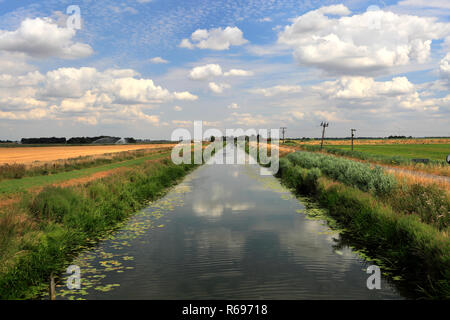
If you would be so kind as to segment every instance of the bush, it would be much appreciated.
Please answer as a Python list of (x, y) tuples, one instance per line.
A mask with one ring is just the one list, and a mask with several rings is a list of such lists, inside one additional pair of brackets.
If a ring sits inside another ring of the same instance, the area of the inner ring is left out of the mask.
[(439, 229), (444, 230), (449, 227), (450, 221), (450, 202), (443, 190), (434, 185), (426, 186), (418, 184), (416, 184), (409, 186), (405, 186), (398, 191), (390, 200), (390, 204), (395, 210), (419, 216), (422, 222), (433, 225)]
[(5, 164), (0, 166), (0, 180), (1, 178), (14, 179), (19, 179), (26, 175), (26, 168), (24, 164)]
[(36, 218), (41, 221), (50, 220), (48, 221), (62, 222), (65, 216), (69, 214), (73, 211), (81, 211), (81, 203), (80, 196), (72, 190), (68, 188), (52, 187), (47, 187), (37, 195), (30, 205), (30, 213)]
[(358, 188), (363, 191), (370, 192), (380, 196), (387, 195), (395, 189), (396, 185), (396, 179), (391, 175), (386, 173), (379, 167), (372, 168), (371, 165), (357, 162), (350, 160), (321, 154), (306, 152), (296, 152), (287, 156), (288, 160), (295, 165), (308, 169), (318, 168), (325, 175), (333, 179)]

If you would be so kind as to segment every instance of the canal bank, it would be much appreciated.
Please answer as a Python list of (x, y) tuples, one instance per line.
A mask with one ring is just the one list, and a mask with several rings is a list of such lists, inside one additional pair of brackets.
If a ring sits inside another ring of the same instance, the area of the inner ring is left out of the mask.
[[(100, 239), (113, 230), (123, 221), (138, 210), (146, 206), (149, 200), (154, 200), (160, 197), (197, 165), (176, 165), (167, 157), (153, 161), (147, 161), (135, 166), (129, 167), (111, 176), (84, 184), (64, 188), (60, 187), (48, 186), (38, 193), (24, 196), (21, 202), (4, 214), (1, 225), (2, 235), (2, 263), (0, 275), (0, 299), (27, 299), (35, 297), (48, 289), (51, 274), (56, 275), (64, 269), (77, 253), (94, 244)], [(8, 252), (12, 252), (10, 259), (6, 259)]]
[[(162, 198), (131, 217), (123, 227), (93, 248), (84, 252), (71, 263), (81, 268), (81, 289), (69, 290), (66, 285), (69, 275), (64, 275), (58, 286), (57, 299), (398, 299), (402, 296), (382, 277), (380, 290), (368, 290), (367, 281), (370, 276), (365, 270), (373, 263), (361, 258), (357, 252), (343, 242), (339, 232), (330, 229), (325, 221), (313, 219), (305, 213), (308, 209), (273, 176), (261, 176), (258, 165), (229, 165), (214, 164), (203, 166), (191, 173), (178, 185)], [(232, 146), (227, 145), (225, 157), (235, 152)]]

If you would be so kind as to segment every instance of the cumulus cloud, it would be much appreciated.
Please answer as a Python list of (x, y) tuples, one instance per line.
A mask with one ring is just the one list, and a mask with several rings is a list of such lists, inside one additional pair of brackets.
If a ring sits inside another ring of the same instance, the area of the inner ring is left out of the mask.
[(313, 86), (313, 88), (329, 98), (348, 99), (356, 99), (377, 98), (381, 96), (396, 96), (414, 93), (415, 91), (414, 85), (405, 77), (396, 77), (389, 81), (376, 81), (372, 78), (366, 77), (346, 77), (348, 76), (332, 81), (327, 81), (316, 86)]
[(240, 125), (246, 127), (256, 127), (261, 125), (265, 125), (269, 122), (268, 121), (267, 119), (260, 115), (255, 115), (248, 113), (241, 113), (233, 112), (232, 114), (232, 118), (228, 119), (230, 120), (235, 124)]
[(198, 99), (198, 96), (192, 94), (189, 92), (185, 91), (183, 92), (174, 92), (173, 94), (175, 98), (175, 99), (180, 100), (194, 101)]
[(73, 28), (59, 27), (51, 18), (39, 18), (31, 19), (27, 18), (21, 22), (19, 28), (13, 31), (0, 30), (0, 50), (17, 53), (23, 53), (29, 56), (37, 58), (43, 58), (56, 57), (66, 59), (72, 59), (83, 58), (89, 56), (93, 53), (93, 49), (87, 44), (76, 42), (73, 39), (77, 31)]
[(444, 38), (450, 31), (450, 24), (438, 22), (435, 18), (421, 17), (410, 15), (401, 15), (391, 12), (379, 10), (372, 10), (350, 16), (329, 17), (325, 14), (345, 15), (350, 13), (342, 4), (311, 11), (294, 19), (292, 24), (287, 26), (278, 34), (278, 43), (290, 46), (294, 51), (294, 57), (299, 64), (320, 68), (330, 73), (345, 74), (364, 74), (398, 66), (403, 66), (413, 63), (423, 63), (427, 61), (430, 55), (430, 47), (432, 40)]
[(18, 76), (7, 74), (0, 74), (0, 83), (0, 110), (4, 119), (19, 120), (43, 118), (71, 118), (82, 123), (93, 125), (99, 123), (98, 119), (142, 120), (155, 125), (159, 123), (159, 116), (146, 114), (143, 109), (154, 108), (155, 105), (173, 100), (195, 100), (199, 98), (188, 91), (178, 92), (172, 92), (167, 89), (157, 85), (150, 79), (139, 77), (138, 73), (130, 69), (111, 69), (100, 71), (94, 68), (84, 67), (80, 68), (61, 68), (49, 71), (44, 75), (36, 71)]
[(150, 62), (156, 64), (166, 64), (170, 61), (164, 59), (161, 57), (155, 57), (150, 59)]
[(202, 80), (214, 77), (214, 76), (218, 76), (222, 75), (222, 69), (220, 65), (216, 64), (207, 64), (207, 65), (195, 67), (191, 70), (189, 76), (191, 79), (198, 80)]
[(296, 85), (278, 85), (273, 87), (265, 88), (257, 88), (249, 90), (251, 93), (258, 94), (262, 95), (266, 97), (269, 97), (281, 94), (286, 94), (297, 93), (301, 91), (301, 87)]
[(238, 109), (239, 107), (236, 103), (232, 103), (226, 108), (231, 109)]
[(199, 29), (192, 33), (191, 40), (187, 39), (183, 39), (179, 45), (180, 47), (184, 48), (193, 49), (196, 47), (202, 49), (219, 50), (228, 50), (232, 46), (239, 46), (249, 42), (243, 38), (243, 34), (241, 30), (237, 27), (227, 27), (224, 29), (220, 28), (216, 28), (208, 30), (204, 29)]
[(212, 92), (220, 94), (221, 93), (225, 90), (224, 89), (230, 88), (230, 85), (229, 85), (225, 83), (218, 84), (214, 82), (210, 82), (208, 86), (209, 86), (209, 88)]
[(447, 53), (445, 57), (440, 61), (440, 71), (441, 77), (442, 77), (450, 82), (450, 53)]
[(223, 76), (251, 76), (254, 74), (252, 73), (254, 72), (240, 69), (231, 69), (223, 74), (225, 75)]
[(208, 65), (199, 66), (192, 68), (189, 74), (189, 77), (194, 80), (200, 80), (211, 79), (218, 76), (232, 77), (233, 76), (252, 76), (254, 72), (241, 69), (231, 69), (223, 73), (222, 67), (218, 64), (206, 64)]

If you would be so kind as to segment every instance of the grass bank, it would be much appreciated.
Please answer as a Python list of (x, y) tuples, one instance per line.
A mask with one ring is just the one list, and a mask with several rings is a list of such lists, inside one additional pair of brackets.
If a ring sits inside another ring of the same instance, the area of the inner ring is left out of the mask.
[(92, 156), (82, 156), (73, 158), (51, 161), (43, 163), (28, 165), (18, 163), (6, 164), (0, 165), (0, 181), (7, 179), (20, 179), (24, 177), (31, 177), (44, 175), (48, 175), (82, 169), (129, 160), (136, 159), (156, 153), (167, 152), (168, 148), (156, 148), (154, 149), (142, 149), (118, 152)]
[(150, 162), (143, 160), (131, 166), (127, 162), (128, 170), (82, 185), (64, 188), (48, 186), (37, 194), (29, 194), (23, 198), (22, 202), (6, 212), (0, 212), (0, 299), (25, 299), (33, 297), (47, 287), (50, 274), (59, 272), (77, 252), (98, 239), (136, 211), (144, 207), (149, 200), (154, 200), (197, 166), (187, 164), (175, 165), (168, 159)]
[(119, 168), (136, 166), (142, 164), (147, 161), (166, 157), (170, 154), (169, 150), (164, 152), (154, 152), (149, 155), (122, 161), (114, 161), (111, 163), (80, 169), (71, 170), (48, 175), (42, 175), (26, 177), (19, 179), (9, 179), (0, 181), (0, 195), (5, 194), (10, 194), (24, 191), (36, 187), (41, 187), (62, 182), (67, 180), (81, 178), (100, 172)]
[[(326, 146), (321, 150), (320, 146), (316, 145), (287, 144), (290, 146), (294, 146), (310, 152), (322, 152), (340, 156), (352, 158), (382, 164), (403, 167), (407, 169), (427, 172), (428, 173), (446, 176), (450, 176), (450, 167), (445, 160), (445, 153), (450, 153), (450, 145), (428, 145), (429, 148), (432, 148), (432, 152), (420, 150), (417, 148), (423, 148), (423, 145), (383, 145), (357, 146), (358, 150), (352, 151), (350, 147), (346, 146)], [(412, 160), (414, 158), (429, 158), (430, 162), (426, 164), (422, 163), (415, 164)]]
[(277, 177), (297, 194), (304, 195), (316, 200), (339, 224), (344, 235), (370, 256), (379, 259), (383, 264), (382, 269), (391, 271), (396, 279), (401, 279), (402, 286), (405, 286), (413, 298), (450, 299), (450, 243), (448, 235), (450, 202), (444, 191), (434, 187), (418, 185), (408, 186), (395, 182), (391, 176), (371, 166), (346, 159), (336, 158), (322, 154), (305, 152), (297, 152), (280, 159)]

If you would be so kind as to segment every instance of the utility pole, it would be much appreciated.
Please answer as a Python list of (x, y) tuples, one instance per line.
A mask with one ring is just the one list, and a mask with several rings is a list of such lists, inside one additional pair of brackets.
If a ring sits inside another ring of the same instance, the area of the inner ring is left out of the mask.
[(351, 129), (351, 148), (353, 152), (354, 146), (354, 142), (353, 144), (354, 138), (354, 132), (357, 130), (355, 129)]
[(287, 129), (287, 127), (282, 127), (280, 128), (282, 132), (283, 142), (284, 144), (285, 140), (285, 132)]
[(325, 132), (325, 128), (329, 126), (329, 123), (325, 122), (322, 122), (320, 126), (324, 127), (323, 128), (322, 135), (321, 145), (321, 149), (322, 151), (324, 138)]

